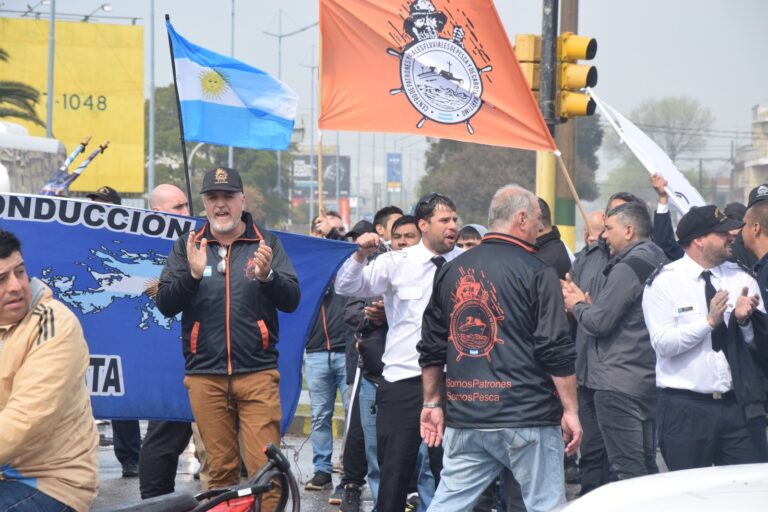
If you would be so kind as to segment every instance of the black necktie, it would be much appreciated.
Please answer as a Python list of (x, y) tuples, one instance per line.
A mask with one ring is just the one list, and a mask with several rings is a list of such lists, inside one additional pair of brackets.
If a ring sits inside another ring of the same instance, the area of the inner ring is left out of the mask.
[(437, 270), (441, 270), (440, 269), (446, 261), (444, 257), (442, 256), (435, 256), (431, 258), (431, 262), (437, 267)]
[[(726, 339), (726, 332), (725, 323), (721, 322), (712, 332), (711, 335), (712, 349), (715, 351), (722, 351), (725, 345)], [(702, 272), (701, 276), (705, 282), (705, 298), (708, 311), (710, 310), (711, 301), (717, 292), (711, 282), (711, 272), (707, 270)]]

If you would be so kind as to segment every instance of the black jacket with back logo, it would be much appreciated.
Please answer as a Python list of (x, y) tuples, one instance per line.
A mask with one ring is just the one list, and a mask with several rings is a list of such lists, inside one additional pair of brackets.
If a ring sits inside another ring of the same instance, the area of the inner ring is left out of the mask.
[[(212, 234), (208, 222), (196, 235), (197, 244), (203, 238), (207, 238), (207, 267), (201, 280), (192, 277), (187, 260), (188, 232), (177, 239), (161, 275), (156, 300), (157, 307), (166, 316), (170, 317), (182, 312), (182, 340), (186, 374), (238, 374), (277, 368), (278, 317), (276, 311), (292, 312), (298, 307), (300, 296), (297, 274), (278, 238), (269, 231), (259, 229), (248, 212), (243, 212), (242, 219), (246, 226), (245, 232), (229, 246), (226, 256), (226, 270), (224, 275), (217, 270), (219, 244)], [(266, 283), (246, 277), (246, 267), (261, 242), (271, 246), (273, 278)]]
[(418, 345), (421, 367), (447, 365), (446, 382), (446, 425), (456, 428), (499, 428), (556, 425), (561, 421), (562, 407), (556, 395), (552, 376), (568, 376), (574, 373), (575, 350), (570, 335), (559, 281), (554, 269), (535, 255), (535, 246), (505, 234), (488, 233), (479, 247), (469, 250), (443, 266), (436, 276), (432, 297), (423, 317), (422, 338)]

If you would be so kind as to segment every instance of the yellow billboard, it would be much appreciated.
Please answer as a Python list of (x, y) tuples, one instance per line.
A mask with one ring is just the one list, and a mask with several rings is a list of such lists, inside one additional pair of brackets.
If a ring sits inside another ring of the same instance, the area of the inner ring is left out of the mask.
[[(143, 27), (76, 22), (56, 21), (55, 29), (54, 93), (52, 135), (63, 142), (70, 153), (86, 135), (93, 135), (92, 143), (86, 150), (86, 155), (104, 141), (109, 140), (109, 149), (93, 161), (71, 187), (72, 191), (93, 191), (104, 185), (109, 185), (121, 192), (144, 193), (144, 85), (143, 74), (144, 44)], [(0, 18), (0, 45), (9, 55), (8, 63), (0, 63), (0, 79), (22, 82), (35, 87), (42, 95), (37, 110), (40, 119), (46, 121), (48, 64), (49, 21)], [(15, 119), (6, 120), (26, 126), (30, 135), (45, 136), (45, 128)], [(81, 157), (70, 167), (71, 171), (80, 163)]]

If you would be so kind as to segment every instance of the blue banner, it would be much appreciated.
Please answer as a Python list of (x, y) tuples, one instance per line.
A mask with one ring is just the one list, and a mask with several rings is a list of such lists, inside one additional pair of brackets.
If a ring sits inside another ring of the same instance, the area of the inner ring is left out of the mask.
[(402, 153), (387, 153), (387, 192), (400, 192), (402, 185)]
[[(204, 220), (120, 206), (60, 198), (18, 195), (0, 195), (0, 226), (18, 236), (29, 275), (39, 278), (51, 288), (56, 298), (68, 306), (80, 319), (91, 354), (91, 364), (86, 377), (96, 418), (131, 419), (191, 420), (192, 416), (183, 382), (180, 318), (166, 318), (157, 309), (145, 290), (158, 278), (175, 239)], [(305, 341), (323, 294), (341, 263), (355, 250), (353, 244), (276, 232), (296, 269), (301, 289), (301, 303), (293, 314), (280, 314), (279, 366), (283, 433), (292, 420), (301, 391), (301, 366)]]

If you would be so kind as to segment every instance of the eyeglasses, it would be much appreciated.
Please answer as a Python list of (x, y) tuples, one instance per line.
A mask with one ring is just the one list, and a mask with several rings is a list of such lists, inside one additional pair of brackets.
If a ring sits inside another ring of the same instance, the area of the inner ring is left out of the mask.
[(218, 249), (218, 256), (221, 258), (217, 265), (217, 271), (222, 274), (226, 274), (226, 258), (228, 250), (227, 246), (222, 245)]
[(449, 200), (447, 196), (434, 192), (430, 192), (424, 196), (419, 200), (417, 204), (417, 208), (422, 205), (426, 205), (428, 206), (436, 199), (441, 198), (445, 200)]

